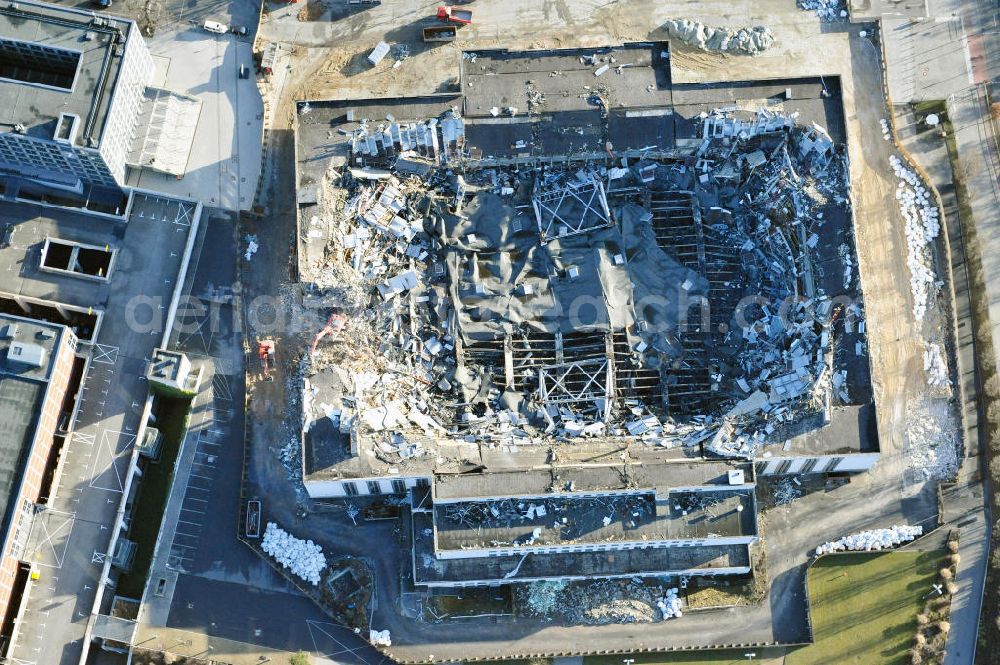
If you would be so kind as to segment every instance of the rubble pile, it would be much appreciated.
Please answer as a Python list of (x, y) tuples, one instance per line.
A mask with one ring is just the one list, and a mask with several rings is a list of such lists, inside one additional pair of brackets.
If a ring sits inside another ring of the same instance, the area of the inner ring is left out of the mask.
[(905, 221), (905, 230), (908, 252), (907, 264), (911, 274), (911, 290), (914, 299), (913, 314), (917, 321), (922, 321), (932, 298), (932, 288), (936, 280), (932, 250), (932, 244), (940, 233), (940, 223), (938, 211), (931, 201), (930, 193), (920, 181), (915, 172), (906, 167), (898, 156), (892, 155), (889, 162), (898, 180), (896, 195), (901, 213)]
[(907, 423), (904, 448), (910, 469), (922, 478), (930, 480), (940, 480), (952, 478), (957, 471), (960, 458), (960, 440), (958, 436), (959, 426), (957, 419), (947, 399), (939, 398), (923, 397), (907, 405), (906, 419)]
[(392, 646), (390, 631), (387, 629), (379, 631), (372, 628), (369, 632), (369, 642), (374, 646)]
[(777, 506), (787, 505), (802, 495), (801, 486), (790, 478), (784, 478), (776, 483), (773, 492), (774, 505)]
[(682, 604), (678, 594), (678, 589), (673, 587), (668, 589), (666, 595), (656, 603), (662, 614), (662, 619), (667, 620), (673, 618), (680, 618), (682, 615)]
[[(424, 456), (442, 456), (432, 443), (444, 439), (494, 448), (591, 438), (625, 437), (653, 446), (700, 446), (717, 455), (753, 459), (765, 444), (783, 442), (792, 424), (830, 409), (832, 393), (844, 405), (850, 400), (845, 371), (834, 368), (840, 325), (864, 333), (864, 315), (859, 305), (842, 306), (834, 297), (857, 289), (853, 249), (827, 215), (847, 208), (845, 156), (822, 127), (797, 125), (795, 114), (720, 110), (702, 115), (701, 146), (689, 160), (623, 160), (616, 165), (503, 167), (457, 170), (434, 167), (458, 160), (460, 118), (454, 110), (439, 119), (411, 123), (363, 124), (350, 135), (350, 167), (330, 171), (321, 191), (338, 190), (302, 229), (306, 236), (329, 233), (322, 257), (313, 264), (309, 297), (335, 312), (302, 363), (304, 427), (345, 443), (358, 431), (371, 446), (359, 454), (395, 470)], [(823, 264), (839, 258), (844, 270), (840, 283), (822, 287)], [(676, 304), (681, 300), (708, 301), (706, 326)], [(573, 315), (577, 302), (591, 303), (587, 321)]]
[[(555, 543), (571, 543), (594, 534), (599, 528), (619, 523), (627, 530), (656, 519), (656, 496), (648, 493), (640, 495), (603, 496), (575, 498), (572, 502), (556, 498), (530, 501), (515, 499), (508, 499), (450, 504), (445, 506), (443, 517), (447, 526), (472, 532), (492, 534), (488, 539), (484, 537), (473, 547), (525, 547)], [(715, 499), (698, 493), (682, 496), (683, 505), (677, 504), (676, 511), (710, 508)], [(502, 539), (496, 535), (512, 528), (522, 529), (521, 533)], [(552, 490), (559, 491), (569, 488), (554, 483)]]
[(801, 9), (815, 12), (816, 16), (825, 21), (847, 20), (848, 16), (843, 0), (797, 0), (797, 6)]
[(626, 580), (605, 580), (590, 582), (538, 582), (525, 585), (517, 585), (514, 589), (516, 603), (527, 615), (563, 620), (575, 624), (602, 625), (612, 623), (649, 623), (677, 618), (683, 616), (683, 604), (677, 587), (667, 587), (653, 581), (634, 578)]
[(559, 596), (565, 590), (567, 583), (563, 581), (542, 581), (529, 584), (526, 599), (527, 607), (530, 612), (540, 616), (548, 616), (559, 606)]
[(664, 26), (668, 32), (669, 36), (682, 42), (687, 45), (709, 52), (723, 52), (739, 55), (756, 55), (770, 48), (774, 41), (774, 37), (770, 28), (765, 26), (749, 26), (736, 29), (721, 27), (712, 27), (691, 19), (674, 19), (666, 22)]
[(889, 528), (870, 530), (846, 536), (835, 541), (825, 543), (817, 547), (815, 551), (817, 556), (834, 552), (851, 551), (876, 551), (893, 548), (911, 541), (923, 534), (923, 526), (899, 526), (895, 525)]
[(322, 552), (322, 547), (310, 540), (302, 540), (289, 534), (272, 522), (268, 522), (261, 544), (263, 550), (294, 575), (314, 585), (319, 585), (322, 572), (326, 566), (326, 559)]
[(951, 384), (947, 364), (945, 360), (942, 348), (940, 344), (934, 342), (925, 344), (924, 359), (924, 369), (927, 374), (927, 381), (928, 385), (934, 388), (950, 388)]

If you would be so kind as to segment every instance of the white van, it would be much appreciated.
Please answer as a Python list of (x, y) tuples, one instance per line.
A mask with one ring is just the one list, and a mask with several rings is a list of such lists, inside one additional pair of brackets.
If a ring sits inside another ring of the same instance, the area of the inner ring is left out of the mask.
[(224, 24), (210, 20), (206, 20), (203, 27), (207, 31), (219, 34), (226, 34), (228, 31), (228, 26)]

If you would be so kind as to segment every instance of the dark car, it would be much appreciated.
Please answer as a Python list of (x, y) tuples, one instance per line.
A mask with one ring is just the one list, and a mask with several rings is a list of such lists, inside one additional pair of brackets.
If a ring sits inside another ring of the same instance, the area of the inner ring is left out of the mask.
[(250, 70), (249, 66), (245, 65), (240, 65), (239, 74), (239, 78), (244, 79), (249, 78)]
[(243, 36), (247, 35), (248, 31), (246, 26), (242, 26), (234, 25), (231, 29), (232, 34), (236, 35)]

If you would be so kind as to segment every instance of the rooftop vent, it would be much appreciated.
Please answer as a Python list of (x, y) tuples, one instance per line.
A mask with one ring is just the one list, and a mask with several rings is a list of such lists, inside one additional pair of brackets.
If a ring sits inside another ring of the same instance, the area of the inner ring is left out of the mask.
[(37, 368), (43, 367), (45, 362), (45, 350), (41, 345), (19, 342), (15, 342), (10, 345), (8, 352), (8, 360), (17, 362), (26, 365)]

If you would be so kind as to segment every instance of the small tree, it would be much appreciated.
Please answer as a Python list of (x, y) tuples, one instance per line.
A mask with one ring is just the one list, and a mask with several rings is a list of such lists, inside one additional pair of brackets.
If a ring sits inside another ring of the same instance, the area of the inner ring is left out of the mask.
[(916, 648), (911, 651), (911, 661), (912, 665), (923, 665), (923, 657), (921, 651)]
[(954, 595), (958, 589), (957, 585), (953, 582), (947, 582), (944, 586), (945, 591), (949, 595)]
[(925, 614), (921, 613), (916, 616), (918, 625), (922, 626), (926, 626), (929, 622), (929, 617)]
[(304, 651), (299, 651), (289, 657), (289, 665), (311, 665), (311, 660), (308, 653)]
[(948, 551), (954, 554), (958, 552), (959, 547), (959, 543), (954, 540), (950, 540), (947, 545)]
[(941, 579), (947, 581), (953, 579), (953, 574), (951, 570), (947, 568), (942, 568), (939, 572)]
[(961, 556), (957, 552), (950, 555), (950, 561), (953, 566), (957, 567), (961, 560)]
[(942, 634), (947, 634), (950, 630), (950, 623), (947, 621), (941, 621), (937, 623), (937, 627)]

